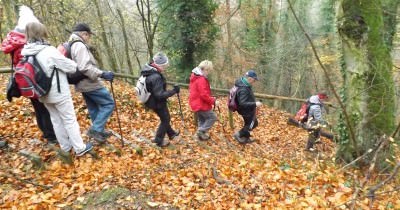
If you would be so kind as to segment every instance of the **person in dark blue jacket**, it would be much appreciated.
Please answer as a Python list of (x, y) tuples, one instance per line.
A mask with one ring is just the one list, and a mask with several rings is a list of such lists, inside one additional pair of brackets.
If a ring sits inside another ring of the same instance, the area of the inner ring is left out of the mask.
[(251, 131), (258, 126), (258, 123), (256, 115), (256, 108), (262, 105), (261, 101), (256, 101), (254, 95), (252, 88), (252, 84), (259, 80), (256, 73), (254, 70), (248, 70), (244, 76), (236, 80), (235, 84), (238, 88), (236, 95), (236, 101), (238, 106), (237, 111), (242, 116), (244, 121), (244, 125), (242, 129), (234, 134), (234, 139), (242, 144), (249, 143), (253, 140), (250, 138), (250, 131)]

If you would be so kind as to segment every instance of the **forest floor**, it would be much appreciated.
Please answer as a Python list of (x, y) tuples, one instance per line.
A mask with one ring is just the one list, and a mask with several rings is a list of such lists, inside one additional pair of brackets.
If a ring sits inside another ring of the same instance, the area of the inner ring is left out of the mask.
[[(259, 126), (253, 133), (256, 142), (244, 146), (239, 144), (232, 138), (233, 130), (229, 128), (228, 115), (225, 105), (221, 106), (221, 113), (216, 111), (219, 120), (211, 131), (211, 140), (204, 142), (193, 137), (196, 129), (193, 120), (193, 115), (187, 103), (188, 93), (185, 89), (181, 94), (185, 123), (181, 122), (177, 97), (170, 98), (169, 103), (173, 127), (181, 131), (180, 138), (171, 142), (169, 147), (162, 149), (155, 146), (151, 141), (159, 120), (153, 112), (147, 111), (136, 101), (133, 88), (127, 84), (119, 81), (114, 81), (114, 89), (124, 138), (127, 144), (122, 148), (118, 134), (109, 138), (110, 146), (96, 146), (97, 159), (89, 154), (82, 157), (75, 157), (72, 165), (62, 163), (57, 157), (54, 148), (47, 145), (36, 125), (33, 109), (27, 99), (19, 98), (10, 103), (5, 99), (4, 88), (8, 79), (3, 74), (0, 86), (0, 137), (8, 141), (8, 148), (0, 150), (0, 208), (25, 209), (225, 209), (271, 209), (337, 208), (347, 209), (356, 199), (356, 206), (362, 209), (368, 209), (371, 201), (366, 195), (367, 191), (361, 191), (359, 196), (353, 199), (355, 188), (364, 177), (362, 171), (350, 168), (342, 169), (343, 165), (335, 165), (335, 143), (325, 138), (317, 146), (317, 152), (312, 153), (304, 151), (308, 134), (305, 130), (286, 124), (290, 114), (265, 106), (258, 111)], [(80, 94), (72, 92), (75, 108), (83, 137), (87, 141), (86, 131), (90, 125), (85, 104)], [(400, 196), (398, 191), (378, 195), (372, 206), (375, 209), (400, 209)], [(21, 150), (36, 154), (43, 160), (44, 164), (41, 169), (36, 169), (35, 164), (24, 156), (20, 155)], [(116, 133), (120, 133), (115, 111), (107, 126)], [(394, 183), (385, 186), (380, 192), (393, 190), (400, 182), (398, 177)], [(384, 175), (376, 174), (365, 186), (374, 185)], [(234, 117), (234, 126), (236, 131), (243, 122), (235, 112)]]

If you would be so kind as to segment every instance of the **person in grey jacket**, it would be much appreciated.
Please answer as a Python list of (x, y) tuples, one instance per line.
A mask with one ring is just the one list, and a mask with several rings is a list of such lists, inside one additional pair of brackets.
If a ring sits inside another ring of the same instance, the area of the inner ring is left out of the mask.
[(316, 95), (314, 95), (310, 97), (308, 101), (309, 105), (308, 121), (307, 121), (306, 125), (309, 130), (309, 134), (308, 141), (306, 146), (306, 150), (309, 151), (314, 151), (314, 145), (317, 140), (319, 140), (320, 136), (321, 126), (325, 125), (326, 123), (323, 118), (323, 111), (322, 113), (323, 106), (323, 102), (328, 98), (327, 94), (323, 93), (319, 93)]
[(112, 133), (105, 130), (105, 126), (113, 111), (115, 106), (114, 101), (108, 90), (104, 86), (100, 78), (108, 81), (112, 81), (114, 77), (114, 73), (110, 71), (105, 71), (101, 70), (97, 67), (97, 63), (87, 44), (89, 44), (92, 33), (93, 34), (89, 26), (84, 23), (79, 23), (74, 26), (73, 31), (69, 39), (69, 43), (79, 39), (80, 41), (74, 43), (71, 47), (71, 59), (77, 63), (77, 67), (80, 72), (88, 77), (75, 84), (76, 91), (81, 92), (86, 103), (91, 121), (92, 121), (92, 125), (86, 135), (100, 143), (104, 143), (106, 140)]
[(81, 156), (94, 148), (90, 142), (85, 145), (81, 136), (79, 125), (76, 117), (68, 83), (66, 73), (70, 73), (76, 71), (76, 63), (64, 57), (55, 47), (51, 46), (46, 42), (47, 34), (46, 28), (43, 24), (36, 22), (31, 22), (26, 25), (26, 31), (27, 43), (20, 53), (24, 56), (34, 56), (41, 67), (49, 78), (53, 71), (58, 71), (58, 79), (55, 75), (52, 80), (51, 88), (47, 95), (43, 96), (39, 99), (45, 106), (49, 112), (56, 136), (61, 148), (61, 150), (68, 154), (71, 149), (73, 148), (77, 156)]

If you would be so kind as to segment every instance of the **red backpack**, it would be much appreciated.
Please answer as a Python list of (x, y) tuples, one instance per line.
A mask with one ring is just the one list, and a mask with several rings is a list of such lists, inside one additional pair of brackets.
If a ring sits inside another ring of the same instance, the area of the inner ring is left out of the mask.
[(304, 103), (303, 103), (300, 109), (296, 114), (295, 119), (300, 122), (306, 122), (308, 118), (309, 104), (308, 102)]
[(17, 65), (14, 73), (15, 81), (18, 87), (20, 94), (25, 97), (32, 99), (37, 99), (40, 97), (45, 96), (49, 92), (54, 74), (57, 76), (57, 80), (58, 92), (60, 92), (60, 88), (58, 74), (58, 69), (55, 67), (50, 77), (48, 77), (37, 62), (35, 56), (27, 56), (22, 59)]

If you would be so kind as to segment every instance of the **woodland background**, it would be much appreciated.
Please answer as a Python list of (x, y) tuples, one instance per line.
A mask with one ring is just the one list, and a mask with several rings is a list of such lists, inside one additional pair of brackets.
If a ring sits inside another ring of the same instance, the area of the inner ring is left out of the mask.
[[(319, 91), (326, 91), (330, 96), (333, 107), (327, 107), (327, 118), (336, 134), (334, 151), (330, 150), (335, 163), (352, 163), (364, 169), (369, 167), (384, 171), (387, 176), (378, 175), (377, 182), (393, 175), (398, 181), (399, 155), (396, 146), (399, 140), (398, 133), (399, 87), (400, 47), (399, 0), (378, 0), (374, 1), (358, 0), (266, 0), (262, 1), (250, 0), (195, 0), (191, 1), (171, 0), (146, 0), (128, 1), (86, 0), (82, 1), (68, 0), (10, 1), (1, 0), (0, 15), (0, 39), (4, 38), (7, 32), (15, 27), (18, 5), (24, 4), (29, 6), (34, 10), (35, 14), (48, 28), (53, 46), (66, 41), (74, 24), (78, 22), (86, 22), (91, 26), (96, 35), (92, 37), (92, 45), (96, 47), (97, 57), (101, 68), (137, 76), (141, 67), (158, 51), (164, 51), (170, 58), (171, 66), (167, 73), (168, 81), (187, 83), (190, 72), (199, 62), (205, 59), (212, 60), (215, 65), (215, 71), (211, 73), (209, 78), (212, 87), (227, 89), (231, 87), (234, 81), (250, 68), (256, 69), (261, 80), (255, 86), (255, 92), (259, 93), (304, 99)], [(263, 100), (267, 106), (293, 113), (300, 107), (299, 102), (288, 100)], [(364, 189), (366, 182), (353, 183), (355, 192), (345, 189), (346, 193), (357, 195)], [(0, 54), (0, 66), (9, 66), (9, 57)], [(285, 123), (287, 115), (283, 114), (277, 123)], [(280, 137), (264, 135), (260, 137), (271, 140)]]

